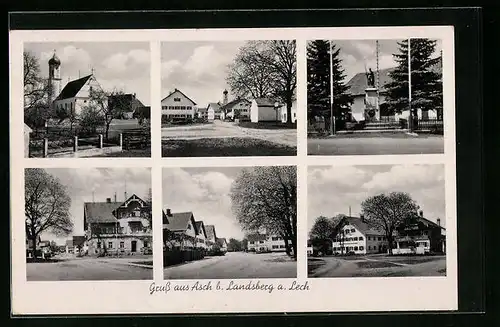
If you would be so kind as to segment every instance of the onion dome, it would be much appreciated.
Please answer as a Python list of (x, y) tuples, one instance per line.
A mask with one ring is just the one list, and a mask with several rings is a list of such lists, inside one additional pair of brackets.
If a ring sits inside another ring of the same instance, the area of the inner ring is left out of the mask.
[(49, 65), (59, 65), (61, 64), (60, 60), (57, 56), (55, 52), (54, 53), (51, 59), (49, 59)]

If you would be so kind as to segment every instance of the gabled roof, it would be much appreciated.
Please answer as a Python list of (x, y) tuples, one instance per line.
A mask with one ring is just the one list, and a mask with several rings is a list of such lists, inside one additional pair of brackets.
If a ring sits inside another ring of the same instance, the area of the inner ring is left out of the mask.
[(217, 242), (219, 246), (224, 246), (222, 245), (227, 244), (227, 240), (224, 238), (217, 238), (216, 241)]
[[(243, 98), (238, 98), (229, 102), (225, 105), (224, 105), (220, 108), (226, 111), (231, 111), (234, 106), (241, 102), (245, 102), (249, 104), (251, 103), (251, 101), (247, 99)], [(274, 107), (274, 103), (273, 101), (273, 105)]]
[(342, 224), (342, 227), (348, 224), (353, 226), (360, 232), (365, 235), (384, 235), (385, 233), (372, 227), (365, 221), (358, 217), (353, 217), (345, 216), (344, 218), (340, 220), (338, 224)]
[(207, 109), (208, 111), (208, 108), (212, 107), (215, 113), (216, 112), (220, 112), (221, 110), (221, 106), (217, 103), (209, 103)]
[(112, 107), (115, 103), (119, 103), (123, 105), (121, 109), (124, 110), (129, 111), (133, 111), (140, 107), (144, 107), (144, 105), (140, 100), (136, 98), (135, 94), (116, 94), (109, 97), (109, 105)]
[[(260, 108), (261, 107), (274, 107), (275, 101), (276, 103), (275, 99), (263, 97), (261, 98), (255, 98), (254, 100)], [(281, 107), (281, 102), (280, 105)]]
[(217, 237), (216, 238), (215, 226), (213, 225), (205, 225), (205, 228), (208, 240), (209, 239), (216, 239)]
[(71, 98), (76, 96), (77, 94), (92, 76), (93, 75), (89, 75), (87, 76), (86, 76), (70, 82), (65, 86), (59, 95), (55, 100), (59, 100)]
[(176, 88), (175, 89), (175, 90), (167, 96), (161, 100), (162, 102), (173, 95), (177, 92), (178, 92), (186, 98), (194, 104), (192, 105), (196, 105), (196, 103), (191, 99), (187, 96), (181, 91)]
[(116, 217), (115, 217), (113, 213), (116, 209), (122, 205), (122, 202), (90, 202), (88, 203), (84, 203), (84, 212), (85, 218), (87, 223), (114, 223), (118, 221)]
[(205, 112), (209, 109), (205, 107), (203, 108), (198, 108), (198, 112)]
[[(345, 84), (350, 87), (347, 92), (353, 95), (364, 95), (365, 91), (368, 86), (367, 80), (365, 72), (355, 74), (349, 81)], [(386, 69), (379, 70), (379, 86), (380, 84), (379, 92), (385, 92), (386, 90), (385, 86), (392, 80), (389, 74), (396, 68), (388, 68)], [(438, 60), (437, 63), (431, 66), (430, 70), (437, 73), (442, 73), (442, 65), (440, 60)], [(376, 79), (376, 73), (374, 70), (375, 77)]]
[(207, 237), (207, 235), (204, 223), (202, 222), (204, 221), (195, 221), (196, 229), (199, 235), (202, 231), (204, 235), (204, 237)]
[(183, 232), (187, 229), (189, 221), (192, 220), (195, 230), (196, 235), (197, 233), (196, 224), (194, 220), (193, 212), (187, 212), (173, 213), (169, 216), (164, 212), (163, 226), (171, 231), (179, 231)]
[(267, 240), (267, 235), (258, 233), (253, 233), (255, 234), (250, 234), (246, 237), (249, 242), (262, 241)]
[(426, 227), (437, 228), (445, 229), (445, 228), (430, 220), (422, 216), (419, 216), (415, 218), (418, 220), (416, 221), (422, 224)]

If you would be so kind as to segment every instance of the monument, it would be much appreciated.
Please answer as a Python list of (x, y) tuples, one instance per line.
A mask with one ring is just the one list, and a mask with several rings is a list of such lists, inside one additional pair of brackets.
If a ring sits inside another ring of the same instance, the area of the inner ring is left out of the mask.
[(375, 77), (373, 72), (370, 67), (369, 72), (366, 72), (367, 84), (368, 86), (365, 90), (365, 110), (364, 114), (366, 122), (375, 121), (380, 121), (380, 111), (378, 97), (378, 89), (375, 84)]

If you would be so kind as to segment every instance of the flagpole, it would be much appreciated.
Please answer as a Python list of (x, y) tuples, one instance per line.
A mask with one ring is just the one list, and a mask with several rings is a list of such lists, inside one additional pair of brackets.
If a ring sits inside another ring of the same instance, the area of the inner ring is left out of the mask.
[(409, 109), (409, 118), (408, 123), (410, 132), (413, 132), (413, 117), (411, 105), (412, 98), (411, 85), (411, 51), (410, 38), (408, 38), (408, 84), (409, 95), (408, 93)]
[(330, 65), (330, 117), (331, 115), (330, 122), (330, 135), (334, 135), (335, 131), (335, 119), (333, 115), (333, 64), (332, 47), (332, 43), (330, 39), (329, 41)]

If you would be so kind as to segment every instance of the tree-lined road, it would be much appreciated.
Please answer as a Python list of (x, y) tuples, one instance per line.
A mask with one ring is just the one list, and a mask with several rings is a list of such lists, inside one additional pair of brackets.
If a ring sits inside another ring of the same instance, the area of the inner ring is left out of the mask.
[(195, 261), (176, 266), (168, 267), (164, 269), (164, 279), (220, 279), (243, 278), (295, 278), (297, 275), (297, 267), (296, 262), (283, 253), (264, 253), (260, 254), (240, 252), (228, 252), (225, 256), (211, 257), (207, 257), (203, 260)]

